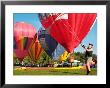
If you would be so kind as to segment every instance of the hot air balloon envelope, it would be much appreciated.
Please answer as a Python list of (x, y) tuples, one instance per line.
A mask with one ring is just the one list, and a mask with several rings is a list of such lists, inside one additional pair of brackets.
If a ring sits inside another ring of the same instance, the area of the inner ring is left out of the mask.
[(95, 13), (67, 13), (69, 14), (65, 13), (64, 14), (62, 13), (59, 14), (59, 13), (54, 14), (56, 13), (51, 13), (49, 14), (39, 14), (40, 19), (43, 26), (50, 34), (53, 38), (65, 48), (68, 52), (72, 52), (81, 42), (90, 30), (90, 29), (92, 26), (96, 18), (97, 14)]
[(31, 43), (36, 32), (36, 29), (30, 24), (22, 22), (16, 22), (18, 23), (14, 23), (14, 51), (16, 55), (16, 58), (17, 56), (19, 60), (22, 61), (25, 56), (28, 55), (28, 49), (30, 45), (30, 43)]

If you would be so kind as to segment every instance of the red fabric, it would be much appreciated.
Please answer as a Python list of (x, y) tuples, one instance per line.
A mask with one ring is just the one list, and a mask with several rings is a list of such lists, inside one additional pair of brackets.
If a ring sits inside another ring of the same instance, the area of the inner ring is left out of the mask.
[(92, 26), (96, 18), (97, 14), (95, 13), (79, 13), (81, 14), (77, 13), (73, 14), (72, 13), (67, 15), (70, 15), (67, 17), (69, 17), (68, 21), (72, 28), (71, 28), (73, 33), (74, 32), (75, 32), (77, 36), (75, 36), (79, 38), (77, 38), (72, 41), (71, 41), (74, 46), (75, 49), (79, 44), (80, 42), (81, 44), (81, 42), (88, 33), (90, 30), (90, 29)]
[(26, 50), (14, 49), (14, 51), (19, 60), (21, 61), (25, 58), (23, 57), (28, 55), (28, 51)]
[[(50, 30), (49, 31), (51, 36), (65, 48), (68, 52), (72, 52), (74, 49), (75, 48), (80, 44), (83, 39), (87, 34), (90, 30), (91, 26), (92, 26), (94, 21), (95, 21), (96, 17), (96, 13), (69, 13), (68, 15), (68, 19), (59, 19), (55, 21), (55, 18), (58, 17), (54, 15), (50, 16), (46, 19), (41, 21), (41, 22), (44, 27), (44, 28), (48, 30), (49, 26), (50, 28)], [(52, 24), (53, 22), (54, 20), (54, 24)], [(51, 28), (50, 26), (51, 24)]]
[(20, 40), (21, 38), (26, 37), (33, 38), (36, 32), (36, 30), (33, 25), (23, 22), (18, 22), (14, 23), (14, 36), (16, 41)]

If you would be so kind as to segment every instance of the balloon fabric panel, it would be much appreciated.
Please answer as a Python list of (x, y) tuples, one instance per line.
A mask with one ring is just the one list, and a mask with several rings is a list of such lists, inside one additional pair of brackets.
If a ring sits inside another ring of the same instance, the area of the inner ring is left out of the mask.
[[(80, 44), (83, 39), (87, 34), (90, 30), (90, 29), (94, 22), (96, 18), (96, 14), (94, 13), (79, 13), (81, 14), (76, 13), (74, 14), (69, 14), (69, 16), (70, 18), (68, 19), (71, 20), (71, 22), (72, 27), (71, 25), (72, 29), (71, 27), (72, 31), (74, 31), (76, 35), (76, 39), (73, 40), (74, 45), (74, 49), (75, 48)], [(72, 20), (70, 19), (74, 19), (75, 17), (75, 20)], [(76, 26), (73, 26), (74, 24)]]
[(52, 54), (53, 59), (56, 59), (57, 60), (61, 54), (63, 54), (65, 50), (63, 46), (59, 44), (58, 44), (55, 50)]
[(42, 47), (39, 42), (37, 32), (33, 40), (30, 45), (29, 49), (28, 49), (30, 56), (32, 59), (32, 60), (36, 61), (34, 60), (38, 60), (41, 54), (44, 50)]
[(68, 57), (69, 53), (67, 51), (63, 51), (65, 52), (60, 56), (59, 60), (61, 61), (65, 61)]
[(52, 57), (52, 54), (55, 50), (58, 44), (55, 40), (56, 39), (54, 39), (49, 35), (51, 34), (47, 34), (49, 33), (45, 30), (42, 30), (42, 29), (38, 31), (38, 38), (40, 43), (44, 49), (47, 54), (51, 57)]

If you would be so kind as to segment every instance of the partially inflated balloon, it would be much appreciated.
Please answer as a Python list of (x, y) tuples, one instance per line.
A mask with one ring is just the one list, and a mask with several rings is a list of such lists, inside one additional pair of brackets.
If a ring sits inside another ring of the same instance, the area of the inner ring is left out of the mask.
[(14, 23), (14, 51), (16, 55), (17, 58), (21, 61), (22, 61), (24, 57), (28, 55), (28, 49), (31, 43), (36, 32), (36, 29), (30, 24), (22, 22), (16, 22), (18, 23)]
[(33, 61), (38, 60), (40, 56), (44, 50), (39, 42), (38, 38), (37, 33), (36, 33), (33, 40), (30, 45), (29, 50), (28, 48), (29, 54), (30, 56)]
[(40, 43), (44, 49), (47, 54), (51, 57), (52, 57), (52, 54), (55, 50), (58, 44), (56, 40), (51, 37), (49, 33), (48, 35), (48, 32), (46, 30), (40, 29), (38, 32), (38, 38)]
[(67, 51), (63, 51), (65, 52), (61, 55), (60, 55), (59, 59), (60, 61), (64, 61), (68, 58), (69, 54)]

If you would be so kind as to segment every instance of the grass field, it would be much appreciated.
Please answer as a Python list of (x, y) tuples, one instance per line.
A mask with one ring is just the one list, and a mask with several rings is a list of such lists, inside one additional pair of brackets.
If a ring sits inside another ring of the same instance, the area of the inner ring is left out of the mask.
[[(30, 67), (32, 68), (26, 67), (28, 68), (24, 67), (20, 68), (22, 67), (17, 68), (19, 67), (15, 68), (14, 67), (13, 74), (16, 75), (86, 75), (86, 69), (85, 68), (75, 67), (69, 68), (71, 67), (67, 68), (51, 68), (53, 67), (49, 68), (48, 67), (46, 68), (44, 67), (42, 68)], [(89, 75), (97, 75), (97, 70), (94, 68), (92, 68), (92, 70)]]

